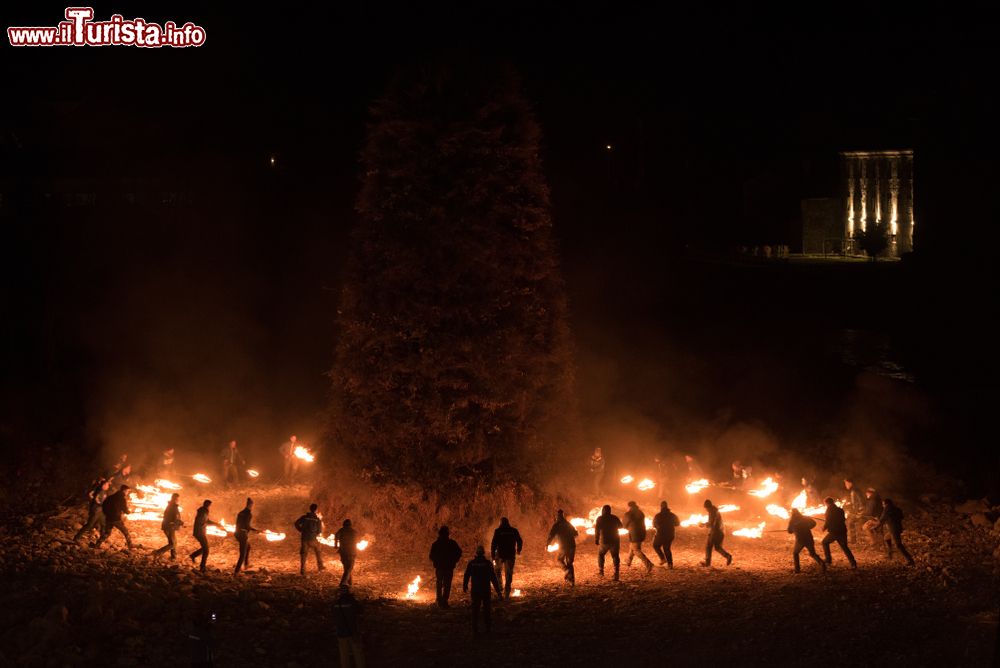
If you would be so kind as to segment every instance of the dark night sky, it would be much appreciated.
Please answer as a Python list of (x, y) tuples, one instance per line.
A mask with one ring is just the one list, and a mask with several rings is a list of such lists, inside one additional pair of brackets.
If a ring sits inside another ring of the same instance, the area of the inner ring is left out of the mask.
[[(7, 335), (4, 393), (10, 411), (6, 439), (60, 401), (80, 408), (48, 421), (49, 438), (68, 438), (81, 420), (100, 432), (109, 412), (136, 410), (120, 403), (124, 388), (139, 387), (183, 414), (196, 377), (198, 403), (218, 401), (217, 412), (278, 433), (321, 410), (333, 337), (336, 290), (358, 182), (357, 154), (363, 140), (366, 111), (398, 64), (425, 58), (498, 57), (516, 64), (543, 128), (545, 160), (570, 291), (579, 313), (596, 314), (626, 292), (657, 301), (662, 262), (685, 247), (728, 247), (745, 240), (791, 240), (800, 196), (836, 195), (837, 149), (914, 147), (918, 156), (918, 218), (925, 228), (924, 255), (975, 264), (996, 237), (996, 197), (977, 197), (995, 189), (997, 26), (974, 9), (929, 15), (836, 6), (820, 11), (651, 9), (615, 4), (510, 4), (487, 8), (327, 4), (306, 8), (279, 6), (245, 16), (200, 5), (131, 9), (122, 4), (96, 7), (99, 19), (114, 11), (155, 21), (194, 21), (208, 30), (205, 47), (184, 50), (124, 48), (0, 49), (5, 103), (0, 111)], [(16, 203), (65, 179), (113, 189), (131, 179), (190, 197), (182, 206), (41, 213)], [(755, 228), (742, 218), (744, 188), (763, 179), (779, 183), (775, 219)], [(62, 5), (32, 6), (5, 15), (6, 25), (52, 25), (61, 18)], [(200, 423), (216, 441), (229, 426)], [(306, 43), (289, 26), (297, 22), (311, 31)], [(949, 225), (964, 220), (962, 236)], [(993, 294), (981, 286), (974, 300)]]

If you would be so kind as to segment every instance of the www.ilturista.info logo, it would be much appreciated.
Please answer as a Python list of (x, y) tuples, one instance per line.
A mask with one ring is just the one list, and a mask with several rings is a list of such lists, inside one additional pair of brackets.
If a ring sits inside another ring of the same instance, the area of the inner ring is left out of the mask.
[(149, 48), (172, 47), (178, 48), (202, 46), (207, 38), (205, 28), (189, 22), (180, 27), (173, 21), (168, 21), (162, 25), (147, 22), (142, 18), (127, 20), (115, 13), (108, 21), (93, 21), (94, 11), (92, 7), (70, 7), (65, 10), (65, 21), (60, 21), (56, 27), (7, 27), (7, 34), (11, 46), (102, 46), (119, 45)]

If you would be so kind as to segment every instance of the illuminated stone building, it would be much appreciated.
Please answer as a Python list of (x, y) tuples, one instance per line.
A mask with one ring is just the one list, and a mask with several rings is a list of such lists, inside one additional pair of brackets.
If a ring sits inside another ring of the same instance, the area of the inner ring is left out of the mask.
[(913, 150), (888, 150), (884, 151), (852, 151), (840, 153), (844, 186), (843, 234), (846, 248), (852, 248), (850, 241), (857, 230), (865, 230), (874, 225), (885, 225), (890, 242), (886, 255), (897, 257), (913, 249), (914, 215), (913, 172)]

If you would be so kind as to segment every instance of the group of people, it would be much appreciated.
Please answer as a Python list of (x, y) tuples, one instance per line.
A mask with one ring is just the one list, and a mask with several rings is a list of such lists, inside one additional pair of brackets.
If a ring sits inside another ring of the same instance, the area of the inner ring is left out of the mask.
[[(239, 484), (247, 474), (247, 462), (240, 451), (236, 440), (231, 440), (226, 447), (220, 452), (222, 480), (225, 485)], [(292, 484), (297, 481), (303, 460), (297, 456), (296, 450), (300, 445), (297, 435), (293, 434), (279, 446), (278, 450), (283, 460), (281, 482)]]

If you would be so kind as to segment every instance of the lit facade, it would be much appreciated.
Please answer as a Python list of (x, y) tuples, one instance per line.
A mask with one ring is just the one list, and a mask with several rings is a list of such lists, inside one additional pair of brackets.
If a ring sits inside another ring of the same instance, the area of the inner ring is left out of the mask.
[(893, 150), (889, 151), (853, 151), (840, 153), (845, 188), (844, 229), (844, 240), (852, 240), (857, 230), (863, 231), (874, 225), (885, 225), (891, 243), (885, 254), (897, 257), (913, 249), (914, 213), (913, 174), (913, 150)]

